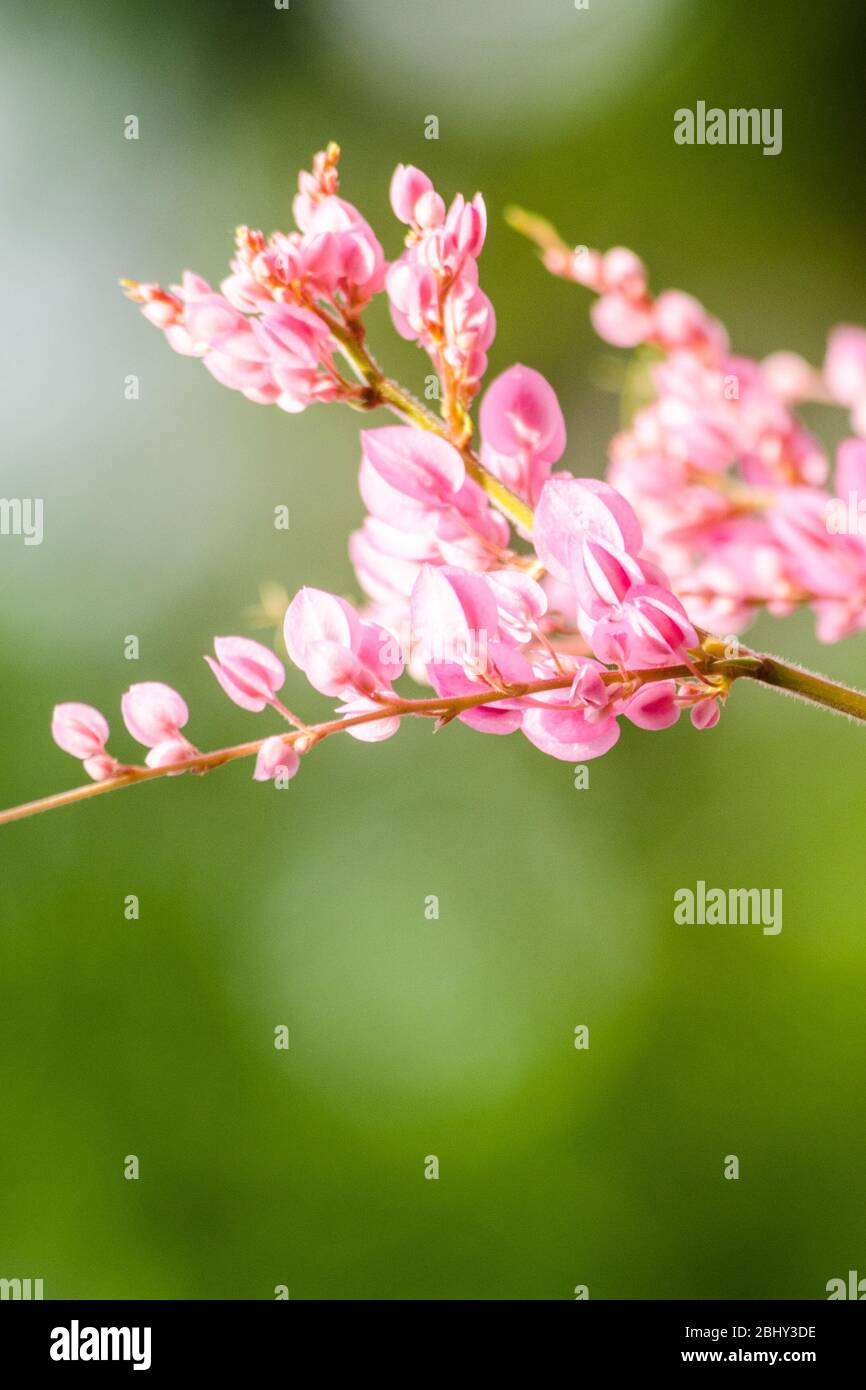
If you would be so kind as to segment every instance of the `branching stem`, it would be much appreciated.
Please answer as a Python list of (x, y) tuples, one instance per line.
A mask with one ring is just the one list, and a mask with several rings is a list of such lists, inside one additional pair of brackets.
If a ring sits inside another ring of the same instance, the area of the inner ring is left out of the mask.
[[(689, 680), (696, 672), (710, 684), (720, 681), (727, 686), (739, 678), (750, 678), (866, 723), (866, 695), (767, 656), (751, 654), (735, 658), (718, 657), (706, 648), (722, 648), (718, 639), (709, 639), (694, 663), (629, 672), (605, 671), (601, 677), (607, 685), (623, 683), (638, 685), (670, 679)], [(428, 716), (446, 723), (469, 709), (569, 688), (574, 678), (571, 673), (501, 689), (454, 697), (436, 697), (414, 700), (397, 697), (384, 701), (381, 707), (356, 715), (296, 729), (282, 736), (287, 745), (299, 742), (304, 752), (325, 738), (358, 725), (396, 716)], [(156, 768), (132, 767), (112, 779), (85, 785), (0, 812), (0, 826), (143, 782), (187, 771), (206, 772), (236, 760), (256, 756), (269, 735), (254, 741), (195, 755), (182, 762)]]

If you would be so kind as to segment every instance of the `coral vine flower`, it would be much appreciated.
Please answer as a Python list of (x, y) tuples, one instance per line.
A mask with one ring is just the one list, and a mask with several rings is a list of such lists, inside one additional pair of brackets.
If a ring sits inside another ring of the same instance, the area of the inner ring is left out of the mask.
[(90, 705), (74, 702), (68, 702), (55, 706), (52, 717), (51, 732), (54, 740), (62, 750), (81, 760), (88, 775), (95, 781), (103, 781), (119, 774), (124, 768), (104, 749), (109, 736), (109, 726), (102, 713)]
[[(620, 732), (616, 717), (617, 686), (608, 688), (601, 679), (605, 669), (600, 663), (586, 658), (570, 659), (574, 675), (569, 692), (553, 691), (536, 694), (526, 705), (522, 726), (523, 735), (539, 750), (557, 759), (569, 761), (586, 761), (604, 754), (617, 742)], [(536, 673), (552, 674), (549, 664), (536, 665)]]
[[(303, 588), (292, 601), (285, 616), (284, 635), (290, 659), (306, 674), (311, 685), (322, 693), (343, 700), (339, 711), (347, 716), (374, 710), (393, 693), (392, 683), (403, 671), (403, 657), (392, 635), (376, 624), (362, 620), (348, 601), (316, 589)], [(347, 732), (360, 741), (379, 741), (397, 732), (400, 720), (396, 717), (349, 728)]]
[(54, 706), (51, 729), (52, 736), (60, 748), (77, 758), (84, 760), (103, 753), (109, 734), (109, 726), (104, 716), (94, 707), (81, 703), (70, 702)]
[(121, 708), (124, 721), (129, 731), (136, 740), (146, 746), (152, 748), (165, 739), (174, 736), (188, 721), (189, 716), (186, 704), (181, 696), (172, 688), (160, 682), (146, 682), (132, 685), (122, 697)]
[(500, 637), (498, 611), (495, 595), (483, 576), (455, 568), (424, 566), (413, 588), (410, 603), (413, 644), (419, 651), (420, 658), (426, 665), (431, 682), (436, 686), (435, 671), (441, 662), (462, 667), (468, 677), (477, 676), (496, 679), (495, 672)]
[[(335, 718), (307, 727), (278, 702), (286, 671), (273, 651), (246, 637), (217, 637), (207, 663), (227, 697), (248, 712), (276, 711), (298, 728), (201, 755), (185, 737), (188, 709), (178, 692), (157, 680), (133, 685), (121, 698), (122, 718), (133, 737), (147, 748), (148, 776), (195, 759), (201, 769), (255, 754), (255, 781), (294, 777), (301, 753), (338, 730), (370, 743), (392, 736), (408, 714), (462, 723), (482, 733), (522, 735), (551, 758), (582, 762), (614, 747), (624, 720), (645, 731), (669, 728), (686, 708), (697, 730), (713, 728), (735, 679), (745, 675), (866, 720), (866, 697), (769, 658), (722, 658), (729, 645), (697, 627), (741, 628), (762, 608), (780, 616), (808, 602), (824, 641), (866, 628), (866, 329), (845, 324), (831, 332), (822, 369), (789, 352), (759, 362), (732, 353), (724, 328), (696, 299), (675, 289), (653, 295), (644, 263), (628, 248), (570, 250), (547, 225), (519, 213), (511, 220), (539, 242), (547, 269), (592, 291), (595, 329), (612, 346), (653, 348), (652, 365), (637, 361), (644, 403), (611, 443), (607, 480), (557, 471), (567, 447), (564, 417), (552, 386), (532, 367), (516, 363), (490, 383), (480, 403), (480, 451), (474, 449), (470, 407), (481, 386), (496, 328), (494, 308), (479, 286), (478, 262), (488, 231), (483, 197), (444, 199), (421, 169), (399, 164), (391, 182), (391, 208), (405, 231), (404, 250), (389, 266), (375, 231), (339, 191), (337, 146), (329, 145), (298, 178), (294, 229), (270, 235), (242, 225), (220, 290), (188, 270), (174, 286), (125, 282), (127, 293), (178, 354), (199, 358), (215, 380), (251, 400), (295, 413), (316, 402), (344, 401), (366, 412), (386, 405), (402, 423), (362, 431), (359, 489), (368, 514), (348, 544), (360, 586), (372, 602), (362, 615), (345, 599), (313, 587), (299, 590), (284, 615), (287, 654), (316, 691), (339, 702)], [(123, 767), (105, 750), (110, 728), (100, 712), (87, 704), (56, 705), (50, 730), (58, 746), (80, 760), (95, 784), (35, 804), (35, 809), (98, 793), (116, 775), (133, 782), (145, 769)], [(382, 372), (366, 346), (365, 307), (379, 293), (386, 293), (395, 330), (428, 354), (438, 385), (439, 417)], [(795, 408), (813, 398), (848, 410), (854, 435), (839, 446), (832, 496), (825, 450), (800, 421)], [(409, 674), (429, 688), (420, 700), (394, 691), (408, 661)], [(1, 815), (9, 820), (34, 811), (32, 804)]]
[(421, 433), (410, 428), (396, 426), (362, 432), (362, 458), (359, 483), (362, 498), (371, 513), (391, 526), (422, 530), (434, 524), (438, 515), (456, 504), (465, 482), (465, 467), (459, 452), (448, 442), (434, 435)]
[(398, 166), (392, 179), (391, 200), (395, 215), (409, 226), (406, 250), (388, 269), (385, 282), (394, 325), (400, 336), (418, 343), (434, 361), (459, 420), (478, 389), (487, 365), (486, 352), (495, 337), (496, 324), (493, 306), (478, 285), (477, 259), (485, 241), (487, 223), (485, 203), (479, 193), (469, 204), (459, 194), (448, 209), (425, 174), (411, 166)]
[(337, 195), (337, 146), (316, 155), (312, 174), (302, 173), (293, 207), (299, 230), (288, 234), (277, 232), (269, 239), (245, 226), (238, 229), (235, 256), (219, 294), (204, 279), (188, 272), (168, 292), (153, 284), (124, 281), (128, 297), (142, 304), (145, 316), (165, 333), (172, 348), (185, 355), (198, 356), (216, 380), (259, 404), (273, 403), (293, 414), (316, 402), (352, 398), (356, 391), (342, 378), (333, 358), (338, 345), (321, 310), (324, 306), (340, 320), (356, 316), (373, 295), (384, 289), (385, 259), (380, 244), (358, 210)]
[(189, 721), (188, 709), (182, 697), (172, 688), (160, 682), (145, 682), (133, 685), (121, 698), (121, 712), (128, 730), (136, 740), (150, 749), (145, 760), (148, 767), (164, 767), (184, 760), (198, 752), (179, 731)]
[(504, 518), (491, 509), (479, 484), (467, 477), (463, 457), (453, 445), (437, 435), (397, 426), (361, 432), (362, 460), (359, 477), (361, 495), (370, 512), (362, 528), (350, 538), (350, 553), (361, 585), (373, 600), (390, 610), (398, 627), (420, 568), (426, 563), (451, 565), (472, 570), (484, 570), (496, 564), (510, 537)]
[(538, 557), (552, 574), (561, 579), (569, 579), (575, 545), (585, 536), (595, 536), (635, 558), (640, 554), (642, 546), (641, 528), (634, 511), (626, 500), (606, 483), (590, 478), (579, 479), (564, 475), (553, 479), (544, 486), (535, 514), (533, 538)]
[(261, 781), (274, 781), (280, 774), (287, 779), (291, 779), (297, 773), (300, 763), (300, 757), (291, 744), (287, 744), (283, 736), (276, 735), (264, 741), (258, 753), (252, 780)]
[[(761, 364), (731, 352), (723, 327), (692, 297), (671, 289), (653, 298), (642, 262), (621, 247), (604, 254), (581, 247), (572, 254), (546, 230), (543, 257), (550, 270), (587, 287), (599, 296), (591, 311), (598, 334), (619, 347), (650, 343), (662, 356), (646, 374), (652, 398), (611, 443), (608, 481), (633, 504), (646, 537), (640, 560), (661, 566), (692, 619), (706, 626), (742, 630), (762, 607), (781, 615), (808, 601), (816, 614), (819, 639), (831, 641), (866, 627), (866, 577), (856, 544), (838, 534), (828, 540), (821, 513), (834, 502), (825, 489), (827, 455), (796, 415), (794, 407), (812, 399), (848, 408), (853, 430), (866, 435), (866, 330), (846, 324), (831, 332), (822, 371), (794, 353), (774, 353)], [(531, 236), (538, 236), (531, 219), (517, 218), (516, 224)]]
[(515, 365), (495, 379), (487, 389), (480, 406), (480, 423), (483, 442), (481, 457), (486, 467), (534, 505), (555, 463), (562, 457), (566, 443), (565, 423), (555, 393), (540, 373), (520, 365)]
[(241, 637), (218, 637), (213, 640), (217, 661), (206, 655), (205, 660), (222, 688), (232, 701), (241, 707), (253, 712), (260, 712), (268, 705), (272, 704), (277, 693), (285, 683), (285, 671), (282, 664), (272, 651), (255, 641)]

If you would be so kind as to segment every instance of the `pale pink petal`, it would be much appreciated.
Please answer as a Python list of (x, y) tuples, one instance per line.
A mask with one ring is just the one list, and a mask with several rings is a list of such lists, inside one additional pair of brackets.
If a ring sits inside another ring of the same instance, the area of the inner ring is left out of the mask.
[(206, 655), (205, 659), (226, 694), (241, 707), (254, 712), (262, 711), (272, 700), (285, 681), (285, 670), (275, 654), (258, 642), (242, 637), (219, 637), (214, 639), (217, 662)]
[(642, 545), (642, 535), (640, 525), (630, 504), (609, 485), (595, 479), (579, 479), (566, 475), (559, 475), (550, 480), (543, 488), (534, 519), (533, 538), (538, 555), (545, 567), (557, 578), (568, 580), (573, 544), (584, 533), (599, 537), (634, 556), (639, 555)]
[(294, 597), (287, 610), (284, 622), (284, 636), (289, 657), (302, 671), (306, 669), (308, 654), (318, 642), (327, 641), (354, 650), (360, 638), (359, 619), (351, 605), (339, 597), (311, 587), (305, 587)]
[(277, 735), (265, 740), (258, 753), (252, 779), (258, 781), (274, 781), (278, 775), (290, 779), (297, 773), (300, 763), (300, 759), (292, 744), (286, 742), (283, 736)]
[(564, 419), (555, 392), (542, 375), (533, 369), (517, 364), (492, 381), (485, 393), (480, 410), (480, 422), (483, 441), (498, 454), (509, 456), (526, 454), (549, 463), (557, 462), (564, 451), (566, 439)]
[(102, 753), (109, 734), (109, 726), (102, 713), (90, 705), (74, 702), (68, 702), (55, 706), (52, 717), (51, 732), (53, 738), (60, 748), (75, 757), (82, 759), (93, 758)]
[(122, 715), (127, 728), (134, 738), (144, 745), (152, 748), (176, 734), (189, 721), (188, 709), (182, 697), (172, 688), (160, 682), (146, 682), (132, 685), (122, 698), (121, 703)]
[(621, 712), (635, 725), (646, 730), (660, 730), (671, 726), (677, 722), (680, 714), (680, 708), (676, 703), (676, 682), (671, 680), (658, 682), (647, 682), (638, 689), (633, 696), (624, 703)]

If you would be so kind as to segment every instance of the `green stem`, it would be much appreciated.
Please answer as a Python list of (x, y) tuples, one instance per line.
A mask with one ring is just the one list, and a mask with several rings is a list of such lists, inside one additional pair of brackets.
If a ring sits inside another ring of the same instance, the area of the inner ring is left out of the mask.
[[(326, 311), (317, 309), (357, 374), (369, 389), (368, 406), (384, 405), (398, 415), (454, 444), (446, 425), (396, 382), (386, 376), (365, 347), (359, 334), (348, 329)], [(532, 509), (486, 469), (467, 444), (460, 449), (468, 475), (487, 493), (493, 503), (514, 525), (531, 535), (533, 516)]]
[(761, 656), (757, 659), (757, 668), (742, 673), (761, 683), (858, 720), (866, 722), (866, 694), (855, 689), (849, 688), (769, 656)]

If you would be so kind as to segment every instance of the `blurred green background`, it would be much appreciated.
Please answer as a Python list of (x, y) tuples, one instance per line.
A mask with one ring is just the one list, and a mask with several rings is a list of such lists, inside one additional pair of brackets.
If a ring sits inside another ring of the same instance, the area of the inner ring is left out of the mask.
[[(271, 1298), (276, 1284), (313, 1299), (567, 1299), (584, 1283), (593, 1298), (824, 1298), (827, 1279), (866, 1266), (864, 731), (761, 689), (739, 688), (716, 733), (626, 731), (578, 792), (571, 767), (544, 757), (523, 740), (417, 726), (379, 748), (335, 739), (315, 752), (287, 792), (251, 783), (249, 766), (149, 786), (11, 826), (0, 833), (0, 1276), (44, 1278), (46, 1297)], [(219, 282), (237, 223), (285, 228), (297, 169), (330, 138), (343, 146), (343, 185), (397, 255), (401, 235), (386, 206), (389, 174), (397, 161), (420, 163), (445, 193), (484, 191), (492, 217), (481, 277), (499, 312), (491, 374), (520, 359), (543, 371), (560, 391), (569, 428), (568, 467), (600, 476), (619, 409), (582, 290), (551, 280), (501, 216), (510, 201), (552, 216), (572, 242), (631, 245), (649, 261), (654, 285), (688, 288), (725, 319), (740, 350), (757, 355), (786, 346), (819, 360), (829, 325), (863, 319), (864, 139), (857, 64), (866, 26), (860, 0), (814, 4), (595, 0), (581, 13), (567, 0), (292, 0), (288, 12), (269, 4), (13, 5), (4, 0), (0, 92), (3, 115), (3, 495), (45, 498), (45, 544), (0, 538), (3, 719), (0, 801), (4, 806), (76, 784), (77, 768), (48, 737), (52, 703), (77, 698), (107, 710), (120, 756), (133, 754), (117, 705), (131, 680), (166, 679), (188, 698), (192, 740), (211, 748), (267, 729), (226, 701), (201, 659), (214, 633), (245, 632), (263, 580), (357, 592), (344, 541), (363, 513), (356, 489), (358, 417), (333, 407), (292, 418), (220, 388), (197, 363), (176, 357), (116, 289), (121, 275), (171, 282), (186, 265)], [(673, 926), (672, 893), (696, 882), (784, 889), (784, 931)], [(696, 103), (784, 108), (784, 149), (675, 147), (672, 112)], [(866, 637), (820, 650), (808, 616), (756, 628), (753, 641), (852, 683), (866, 684)], [(370, 314), (372, 344), (385, 365), (419, 390), (425, 361), (392, 334), (381, 303)], [(330, 707), (293, 672), (285, 698), (312, 716)], [(842, 420), (824, 411), (811, 421), (835, 443)], [(276, 504), (291, 506), (290, 532), (272, 529)], [(124, 896), (140, 896), (140, 921), (124, 920)], [(123, 638), (139, 635), (141, 660), (124, 660)], [(123, 399), (127, 373), (141, 378), (140, 401)], [(423, 1180), (425, 1155), (439, 1156), (440, 1181)], [(290, 1027), (290, 1051), (273, 1049), (275, 1025)], [(573, 1049), (575, 1025), (590, 1026), (590, 1050)], [(124, 1181), (123, 1159), (139, 1156), (141, 1180)], [(140, 140), (123, 139), (125, 115), (140, 117)], [(440, 921), (424, 920), (426, 895), (440, 896)], [(730, 1153), (740, 1156), (740, 1181), (721, 1176)], [(440, 140), (423, 139), (428, 114), (440, 117)]]

